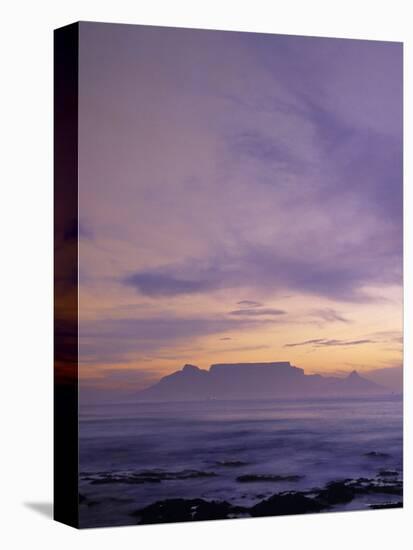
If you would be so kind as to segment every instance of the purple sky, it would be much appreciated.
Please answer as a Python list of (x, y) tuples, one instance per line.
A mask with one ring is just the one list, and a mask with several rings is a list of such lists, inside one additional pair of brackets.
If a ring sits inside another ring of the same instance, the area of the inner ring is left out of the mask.
[(396, 43), (85, 23), (80, 30), (80, 250), (81, 374), (90, 384), (137, 383), (179, 368), (187, 360), (205, 367), (213, 361), (289, 360), (310, 372), (352, 370), (351, 364), (358, 364), (362, 370), (401, 364), (402, 292), (402, 45)]

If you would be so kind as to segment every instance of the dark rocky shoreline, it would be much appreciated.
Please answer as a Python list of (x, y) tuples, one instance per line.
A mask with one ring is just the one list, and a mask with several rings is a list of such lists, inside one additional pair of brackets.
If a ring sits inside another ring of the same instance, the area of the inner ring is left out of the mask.
[[(145, 524), (196, 521), (237, 518), (303, 514), (339, 510), (356, 499), (363, 499), (363, 508), (375, 510), (402, 507), (403, 483), (397, 471), (380, 469), (375, 478), (342, 479), (330, 482), (323, 487), (302, 491), (287, 491), (276, 493), (250, 506), (239, 506), (224, 500), (208, 500), (201, 498), (173, 498), (157, 501), (147, 506), (130, 512), (130, 516), (136, 519), (137, 524)], [(83, 480), (87, 480), (93, 485), (118, 483), (123, 484), (160, 483), (167, 480), (186, 480), (195, 478), (216, 476), (216, 472), (206, 472), (194, 470), (185, 470), (173, 472), (154, 470), (119, 474), (108, 472), (101, 472), (97, 474), (83, 474)], [(303, 476), (262, 475), (252, 474), (238, 477), (235, 479), (242, 483), (282, 481), (299, 479)], [(94, 506), (99, 503), (82, 494), (78, 501), (84, 506)], [(383, 502), (383, 497), (389, 498)]]
[(132, 513), (139, 524), (146, 524), (168, 522), (200, 521), (204, 520), (289, 515), (311, 513), (316, 513), (333, 510), (337, 505), (349, 503), (360, 495), (390, 495), (398, 498), (385, 503), (369, 504), (368, 509), (398, 508), (402, 506), (403, 485), (401, 479), (386, 481), (379, 476), (373, 479), (361, 478), (354, 480), (344, 480), (331, 482), (322, 489), (316, 489), (312, 491), (289, 491), (275, 494), (250, 507), (237, 506), (225, 501), (209, 501), (202, 499), (168, 499), (156, 502)]

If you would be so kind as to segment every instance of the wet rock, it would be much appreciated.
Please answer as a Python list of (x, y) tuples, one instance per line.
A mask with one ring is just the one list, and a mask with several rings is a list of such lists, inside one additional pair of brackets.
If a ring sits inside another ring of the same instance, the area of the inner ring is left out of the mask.
[(264, 516), (288, 515), (310, 513), (316, 513), (328, 507), (327, 505), (315, 499), (305, 496), (301, 493), (297, 492), (291, 492), (289, 493), (284, 493), (276, 494), (267, 499), (260, 502), (253, 506), (250, 510), (250, 514), (255, 517)]
[(357, 480), (347, 483), (347, 486), (352, 488), (356, 494), (388, 494), (401, 496), (403, 493), (403, 483), (401, 480), (389, 479), (380, 479), (368, 479), (361, 481)]
[(355, 492), (354, 488), (347, 484), (347, 482), (341, 482), (336, 482), (328, 483), (325, 489), (319, 492), (317, 498), (331, 505), (345, 503), (352, 501), (355, 496)]
[(403, 494), (403, 487), (401, 483), (396, 483), (398, 484), (380, 485), (375, 485), (373, 484), (365, 490), (368, 493), (373, 494), (371, 493), (388, 494), (402, 496)]
[(206, 501), (202, 499), (168, 499), (166, 500), (157, 502), (133, 513), (138, 519), (138, 523), (143, 524), (149, 524), (167, 522), (175, 522), (198, 521), (218, 519), (226, 519), (248, 515), (247, 509), (242, 507), (234, 506), (225, 501), (221, 502), (215, 501)]
[(236, 481), (243, 483), (256, 482), (295, 482), (300, 480), (305, 476), (295, 475), (282, 475), (260, 474), (245, 474), (247, 475), (242, 475), (236, 478)]
[(373, 504), (368, 507), (371, 509), (376, 510), (385, 509), (402, 508), (403, 506), (403, 502), (399, 501), (397, 502), (393, 502), (377, 504)]
[[(200, 498), (190, 499), (169, 499), (156, 502), (133, 513), (140, 523), (151, 523), (196, 521), (251, 516), (255, 517), (317, 513), (351, 501), (359, 495), (369, 495), (384, 494), (401, 496), (403, 488), (401, 481), (391, 478), (387, 479), (375, 478), (357, 478), (330, 482), (323, 488), (310, 491), (294, 491), (278, 493), (266, 498), (264, 494), (257, 494), (256, 498), (261, 499), (253, 506), (248, 508), (234, 505), (226, 501), (208, 501)], [(265, 481), (288, 477), (285, 476), (250, 475), (239, 477), (245, 478), (249, 481)], [(370, 509), (401, 507), (401, 501), (384, 503), (370, 504)]]

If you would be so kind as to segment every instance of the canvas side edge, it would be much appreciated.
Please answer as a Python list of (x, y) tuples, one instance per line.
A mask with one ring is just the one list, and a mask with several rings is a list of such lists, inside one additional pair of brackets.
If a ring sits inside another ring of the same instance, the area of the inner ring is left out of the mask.
[(76, 23), (54, 31), (54, 519), (73, 527), (79, 527), (78, 456), (78, 236), (78, 103), (79, 25)]

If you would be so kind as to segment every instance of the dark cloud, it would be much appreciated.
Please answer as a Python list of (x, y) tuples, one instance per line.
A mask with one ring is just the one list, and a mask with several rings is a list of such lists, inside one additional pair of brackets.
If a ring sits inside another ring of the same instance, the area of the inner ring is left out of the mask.
[(314, 347), (347, 346), (354, 346), (366, 344), (375, 343), (375, 341), (370, 339), (350, 340), (326, 339), (313, 339), (295, 343), (289, 343), (284, 345), (284, 347), (312, 346)]
[(215, 285), (213, 280), (203, 279), (193, 280), (176, 277), (167, 273), (157, 272), (140, 272), (127, 277), (124, 282), (128, 285), (133, 287), (144, 295), (151, 296), (169, 296), (190, 294), (208, 291), (214, 288)]
[(277, 316), (286, 314), (286, 311), (278, 309), (272, 308), (251, 308), (247, 309), (243, 309), (231, 311), (229, 315), (238, 316), (250, 317), (265, 316)]
[(339, 301), (367, 302), (374, 299), (363, 291), (365, 286), (401, 283), (401, 263), (396, 259), (397, 255), (391, 247), (382, 241), (379, 248), (376, 242), (367, 241), (347, 248), (339, 247), (328, 255), (318, 257), (311, 248), (299, 254), (290, 255), (267, 246), (252, 246), (244, 244), (235, 257), (228, 253), (223, 253), (200, 264), (193, 261), (167, 266), (157, 269), (133, 273), (123, 280), (124, 284), (131, 286), (141, 293), (148, 296), (174, 296), (198, 293), (206, 293), (218, 289), (244, 287), (259, 291), (275, 292), (283, 289), (331, 298)]

